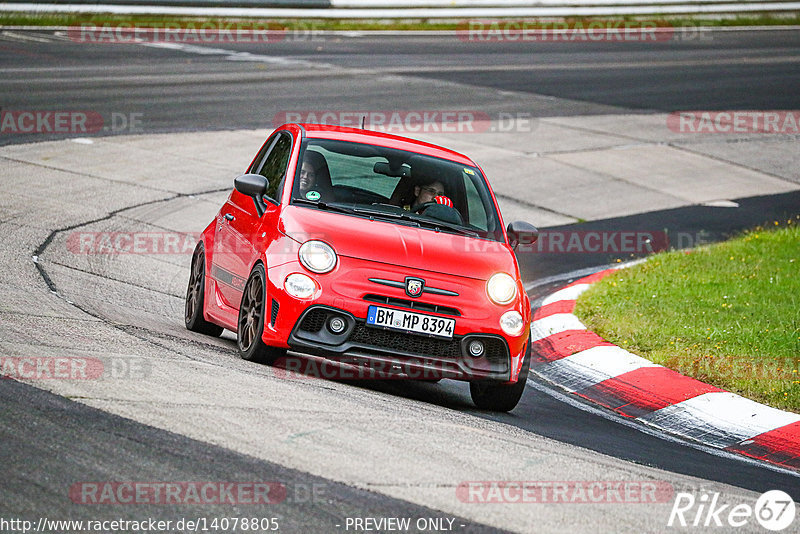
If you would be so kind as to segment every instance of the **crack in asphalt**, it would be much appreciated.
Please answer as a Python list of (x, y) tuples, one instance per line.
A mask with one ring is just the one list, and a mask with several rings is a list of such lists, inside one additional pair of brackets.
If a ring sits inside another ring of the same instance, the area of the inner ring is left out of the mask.
[(160, 294), (166, 296), (176, 298), (182, 298), (182, 295), (177, 295), (161, 290), (145, 286), (129, 281), (105, 275), (100, 274), (77, 267), (54, 261), (50, 261), (51, 264), (99, 278), (123, 284), (140, 289)]
[[(168, 202), (180, 198), (228, 191), (227, 187), (189, 193), (176, 193), (166, 198), (147, 201), (114, 210), (104, 216), (52, 230), (45, 240), (33, 251), (34, 264), (38, 272), (50, 291), (57, 297), (63, 300), (71, 306), (113, 328), (139, 340), (188, 359), (222, 367), (227, 366), (188, 354), (162, 344), (138, 332), (145, 331), (151, 336), (162, 337), (185, 344), (213, 351), (221, 354), (230, 355), (230, 351), (211, 344), (204, 343), (194, 340), (170, 336), (141, 327), (116, 323), (82, 305), (71, 300), (59, 292), (58, 288), (39, 259), (53, 241), (57, 235), (86, 226), (111, 219), (121, 213), (145, 206)], [(54, 261), (53, 264), (69, 267)], [(164, 293), (150, 288), (146, 288), (159, 293)], [(135, 184), (127, 184), (136, 187), (141, 187)], [(79, 271), (87, 272), (77, 268), (73, 268)], [(110, 280), (117, 281), (111, 278), (105, 277)], [(235, 369), (238, 373), (243, 371)], [(101, 276), (94, 273), (86, 273)], [(171, 297), (174, 295), (166, 294)]]
[(17, 311), (10, 311), (0, 310), (0, 315), (22, 316), (26, 317), (46, 319), (56, 319), (70, 321), (76, 321), (94, 323), (99, 322), (95, 319), (67, 317), (59, 315), (44, 315), (40, 314), (28, 313)]
[[(229, 190), (227, 187), (208, 190), (198, 193), (174, 193), (170, 197), (152, 200), (113, 210), (104, 216), (59, 228), (52, 231), (47, 237), (33, 252), (32, 257), (37, 258), (34, 262), (40, 274), (50, 290), (54, 293), (58, 295), (57, 289), (54, 283), (38, 260), (57, 235), (61, 233), (77, 229), (86, 226), (111, 219), (120, 213), (145, 206), (152, 205), (194, 195), (216, 193)], [(66, 301), (90, 315), (95, 316), (94, 314), (82, 309), (77, 305), (71, 302)], [(125, 182), (129, 186), (147, 188), (138, 184), (132, 184)], [(92, 175), (79, 173), (73, 173), (82, 176), (94, 177)], [(12, 160), (24, 163), (29, 163), (21, 160)], [(62, 170), (58, 168), (52, 168), (53, 170)], [(113, 179), (108, 181), (116, 182)], [(51, 168), (46, 166), (41, 166), (47, 168)]]

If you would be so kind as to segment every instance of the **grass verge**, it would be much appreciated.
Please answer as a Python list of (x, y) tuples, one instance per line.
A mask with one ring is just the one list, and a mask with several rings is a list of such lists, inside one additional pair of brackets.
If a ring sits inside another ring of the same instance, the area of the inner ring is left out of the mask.
[[(464, 29), (465, 20), (451, 19), (410, 19), (401, 17), (386, 19), (272, 19), (240, 17), (230, 18), (159, 15), (130, 15), (28, 12), (0, 12), (0, 26), (75, 26), (83, 24), (99, 24), (128, 23), (147, 24), (184, 23), (188, 24), (205, 22), (220, 23), (240, 22), (276, 25), (290, 29), (328, 31), (410, 30), (455, 30)], [(800, 25), (800, 12), (768, 13), (712, 17), (660, 16), (569, 18), (564, 20), (585, 26), (592, 21), (639, 20), (658, 23), (658, 25), (678, 28), (747, 26)], [(524, 18), (508, 18), (512, 21), (519, 20), (530, 21), (535, 27), (536, 19)], [(541, 22), (545, 27), (552, 28), (552, 22)]]
[(609, 276), (591, 287), (578, 301), (575, 312), (588, 328), (608, 340), (634, 353), (686, 375), (778, 408), (800, 413), (800, 225), (800, 216), (773, 229), (757, 228), (729, 241), (689, 251), (676, 251), (654, 255), (649, 261)]

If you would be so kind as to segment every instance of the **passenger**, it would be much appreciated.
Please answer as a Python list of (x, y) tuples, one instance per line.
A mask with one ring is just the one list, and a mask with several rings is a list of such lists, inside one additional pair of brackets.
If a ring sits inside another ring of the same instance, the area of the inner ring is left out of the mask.
[(325, 197), (329, 197), (332, 189), (329, 169), (325, 157), (321, 154), (310, 150), (305, 152), (298, 179), (298, 196), (312, 201), (321, 200), (326, 200)]
[(308, 160), (304, 160), (302, 164), (299, 176), (299, 182), (298, 186), (299, 194), (304, 199), (309, 191), (315, 190), (317, 182), (316, 170)]

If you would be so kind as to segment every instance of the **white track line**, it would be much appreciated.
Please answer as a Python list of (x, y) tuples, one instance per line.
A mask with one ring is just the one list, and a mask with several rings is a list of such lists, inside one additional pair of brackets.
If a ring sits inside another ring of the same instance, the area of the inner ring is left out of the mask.
[[(800, 472), (789, 470), (776, 465), (753, 459), (742, 455), (711, 447), (684, 437), (677, 437), (670, 434), (661, 429), (657, 429), (646, 426), (640, 420), (627, 418), (605, 409), (589, 404), (570, 394), (557, 391), (558, 385), (554, 384), (548, 386), (537, 382), (531, 378), (527, 378), (527, 385), (538, 391), (547, 395), (574, 408), (622, 425), (667, 442), (674, 443), (701, 451), (717, 457), (740, 462), (779, 473), (791, 475), (800, 479)], [(530, 372), (539, 375), (535, 371)]]
[(661, 367), (652, 362), (614, 346), (597, 346), (558, 360), (545, 364), (537, 369), (538, 373), (559, 384), (563, 388), (569, 391), (578, 391), (631, 371), (645, 367)]
[(544, 299), (541, 304), (543, 306), (556, 302), (563, 301), (577, 300), (580, 295), (591, 287), (591, 284), (585, 283), (587, 284), (578, 284), (570, 286), (555, 292)]
[(756, 402), (729, 392), (710, 392), (661, 409), (638, 418), (653, 426), (662, 428), (674, 434), (683, 435), (722, 448), (727, 447), (780, 427), (800, 421), (800, 415), (782, 411)]
[(531, 325), (531, 341), (535, 342), (555, 334), (570, 330), (585, 330), (586, 328), (575, 315), (563, 313), (565, 314), (556, 314), (534, 321)]

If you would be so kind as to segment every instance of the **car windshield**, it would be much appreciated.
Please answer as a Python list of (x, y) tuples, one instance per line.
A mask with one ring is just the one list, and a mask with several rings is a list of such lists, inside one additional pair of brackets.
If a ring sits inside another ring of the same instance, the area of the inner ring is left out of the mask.
[(329, 210), (361, 217), (371, 217), (391, 222), (498, 241), (502, 241), (503, 237), (495, 207), (483, 176), (478, 168), (416, 153), (372, 145), (334, 140), (308, 139), (304, 142), (292, 192), (292, 203), (318, 209)]

